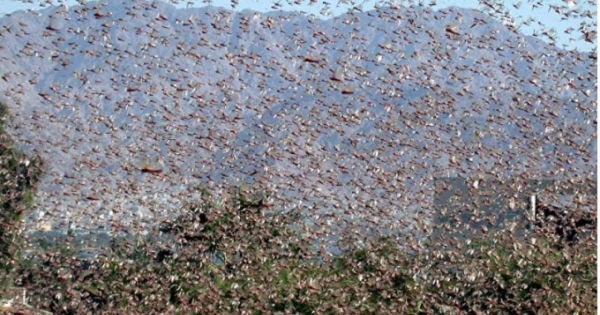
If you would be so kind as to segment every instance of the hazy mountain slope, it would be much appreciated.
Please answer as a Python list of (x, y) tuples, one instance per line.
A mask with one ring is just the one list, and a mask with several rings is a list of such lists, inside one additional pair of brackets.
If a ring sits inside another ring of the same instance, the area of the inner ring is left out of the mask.
[[(324, 21), (284, 12), (257, 13), (250, 11), (235, 13), (214, 7), (180, 10), (161, 2), (112, 1), (84, 6), (51, 8), (34, 14), (19, 12), (0, 20), (2, 68), (0, 86), (16, 118), (12, 131), (28, 151), (37, 151), (51, 165), (37, 200), (45, 220), (69, 210), (82, 224), (91, 218), (102, 226), (111, 214), (124, 222), (137, 216), (150, 220), (168, 215), (178, 207), (173, 197), (187, 198), (189, 186), (196, 183), (225, 188), (239, 180), (257, 184), (282, 198), (310, 208), (346, 210), (351, 223), (365, 217), (386, 220), (402, 217), (422, 217), (433, 201), (432, 178), (450, 173), (456, 175), (551, 177), (595, 176), (596, 146), (596, 92), (595, 61), (588, 54), (562, 51), (531, 37), (525, 37), (478, 11), (455, 8), (437, 11), (421, 8), (390, 9), (341, 16)], [(161, 176), (141, 172), (135, 166), (145, 157), (163, 167)]]

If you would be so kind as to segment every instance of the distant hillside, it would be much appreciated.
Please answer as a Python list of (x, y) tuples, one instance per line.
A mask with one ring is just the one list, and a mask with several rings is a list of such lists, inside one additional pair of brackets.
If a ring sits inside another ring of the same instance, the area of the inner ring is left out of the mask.
[(113, 219), (120, 224), (136, 220), (149, 222), (172, 215), (192, 184), (201, 184), (213, 190), (225, 189), (241, 181), (275, 193), (277, 204), (304, 207), (314, 215), (347, 212), (333, 220), (336, 226), (388, 227), (406, 233), (412, 229), (414, 218), (427, 218), (434, 199), (433, 177), (450, 172), (455, 176), (562, 178), (596, 176), (596, 90), (595, 55), (560, 50), (532, 37), (525, 36), (477, 11), (454, 7), (438, 11), (417, 7), (346, 14), (327, 20), (313, 20), (295, 13), (245, 11), (237, 13), (213, 7), (182, 10), (161, 2), (131, 1), (110, 1), (71, 7), (54, 7), (35, 13), (18, 12), (0, 20), (1, 50), (0, 90), (15, 117), (10, 130), (28, 153), (38, 152), (50, 165), (36, 200), (40, 211), (31, 219), (65, 223), (67, 214), (77, 225), (96, 226)]

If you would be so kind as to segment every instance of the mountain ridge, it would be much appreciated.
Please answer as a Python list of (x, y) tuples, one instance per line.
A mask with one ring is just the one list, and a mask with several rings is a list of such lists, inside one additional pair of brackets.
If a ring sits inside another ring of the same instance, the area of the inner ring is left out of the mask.
[[(82, 6), (50, 8), (36, 17), (22, 11), (0, 20), (0, 31), (4, 39), (0, 55), (8, 64), (1, 72), (0, 89), (15, 118), (11, 131), (28, 152), (37, 152), (46, 160), (55, 161), (41, 185), (38, 217), (78, 216), (85, 225), (112, 219), (149, 221), (172, 214), (180, 206), (176, 199), (192, 197), (187, 187), (197, 182), (219, 191), (243, 181), (281, 194), (280, 204), (304, 204), (313, 215), (321, 203), (319, 215), (345, 208), (358, 219), (366, 215), (358, 209), (365, 204), (398, 229), (398, 218), (409, 222), (427, 212), (433, 198), (432, 177), (450, 170), (459, 176), (596, 177), (591, 168), (596, 157), (595, 130), (595, 74), (588, 71), (596, 62), (592, 54), (563, 51), (537, 39), (512, 32), (510, 28), (478, 11), (451, 8), (435, 11), (417, 7), (346, 14), (326, 20), (314, 20), (294, 14), (244, 11), (237, 13), (217, 8), (176, 9), (164, 3), (108, 1), (109, 6), (90, 3), (85, 11)], [(156, 161), (160, 177), (135, 168), (142, 158)], [(151, 209), (155, 203), (165, 210), (159, 214)], [(88, 195), (101, 195), (103, 200), (87, 200)]]

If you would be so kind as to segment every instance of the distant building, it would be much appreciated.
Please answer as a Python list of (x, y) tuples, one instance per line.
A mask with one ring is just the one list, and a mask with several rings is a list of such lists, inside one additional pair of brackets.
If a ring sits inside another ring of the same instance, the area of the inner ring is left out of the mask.
[[(592, 196), (594, 208), (590, 210), (595, 211), (596, 187), (596, 182), (587, 182), (577, 185), (565, 180), (543, 179), (535, 179), (523, 181), (516, 181), (508, 180), (503, 182), (452, 177), (445, 177), (436, 179), (435, 188), (433, 230), (429, 238), (431, 244), (446, 244), (452, 237), (461, 240), (483, 236), (492, 231), (505, 230), (519, 237), (524, 237), (544, 225), (544, 216), (550, 217), (553, 212), (563, 212), (575, 208), (574, 194)], [(566, 227), (555, 227), (556, 234), (561, 229), (568, 229), (560, 233), (566, 234), (574, 232)], [(533, 195), (538, 204), (533, 207), (530, 200)], [(567, 221), (565, 214), (559, 216), (565, 225)], [(589, 222), (580, 220), (580, 225)], [(538, 208), (538, 212), (532, 210)]]

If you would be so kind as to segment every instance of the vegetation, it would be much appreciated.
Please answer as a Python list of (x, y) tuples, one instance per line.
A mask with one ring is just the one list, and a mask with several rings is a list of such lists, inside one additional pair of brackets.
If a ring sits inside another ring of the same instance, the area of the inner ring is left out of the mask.
[(533, 243), (498, 234), (470, 243), (466, 251), (443, 252), (439, 250), (413, 255), (405, 254), (391, 239), (382, 237), (364, 247), (350, 249), (337, 256), (318, 256), (310, 245), (291, 226), (293, 214), (272, 213), (255, 198), (237, 193), (223, 204), (215, 205), (213, 200), (188, 204), (190, 211), (178, 220), (161, 225), (158, 229), (172, 234), (181, 246), (178, 251), (158, 250), (159, 245), (149, 238), (135, 246), (115, 246), (116, 255), (100, 257), (91, 263), (75, 259), (73, 252), (60, 247), (48, 248), (45, 254), (37, 258), (20, 261), (17, 283), (27, 288), (35, 306), (62, 314), (111, 313), (193, 314), (228, 313), (267, 314), (277, 313), (322, 314), (350, 313), (367, 314), (403, 313), (408, 314), (525, 314), (592, 313), (596, 308), (596, 252), (592, 238), (558, 252), (555, 239), (541, 236)]
[(10, 279), (15, 267), (15, 257), (20, 257), (20, 251), (23, 247), (20, 237), (22, 228), (22, 219), (33, 203), (35, 192), (35, 184), (42, 174), (43, 164), (38, 158), (30, 158), (15, 148), (14, 144), (5, 131), (5, 123), (10, 117), (5, 106), (0, 103), (0, 189), (1, 193), (0, 198), (0, 289), (8, 285), (5, 279)]
[[(186, 204), (184, 214), (178, 219), (160, 224), (154, 232), (133, 242), (123, 238), (112, 240), (111, 253), (88, 260), (75, 258), (76, 249), (63, 243), (47, 244), (43, 254), (25, 258), (20, 252), (19, 235), (21, 218), (31, 199), (42, 165), (37, 159), (29, 160), (14, 149), (6, 137), (2, 137), (3, 191), (0, 238), (0, 264), (4, 279), (11, 279), (8, 285), (26, 288), (32, 305), (59, 314), (389, 314), (590, 314), (596, 311), (596, 246), (593, 234), (569, 247), (560, 246), (560, 241), (551, 235), (538, 234), (533, 238), (519, 239), (505, 232), (490, 233), (486, 236), (458, 246), (460, 250), (446, 250), (432, 246), (429, 251), (408, 255), (394, 239), (381, 235), (360, 247), (348, 246), (339, 256), (320, 253), (297, 226), (303, 216), (297, 211), (283, 212), (270, 208), (265, 194), (252, 194), (243, 189), (235, 190), (228, 199), (217, 201), (202, 189), (202, 199)], [(178, 244), (177, 249), (167, 248), (158, 239), (160, 234), (167, 234)]]

